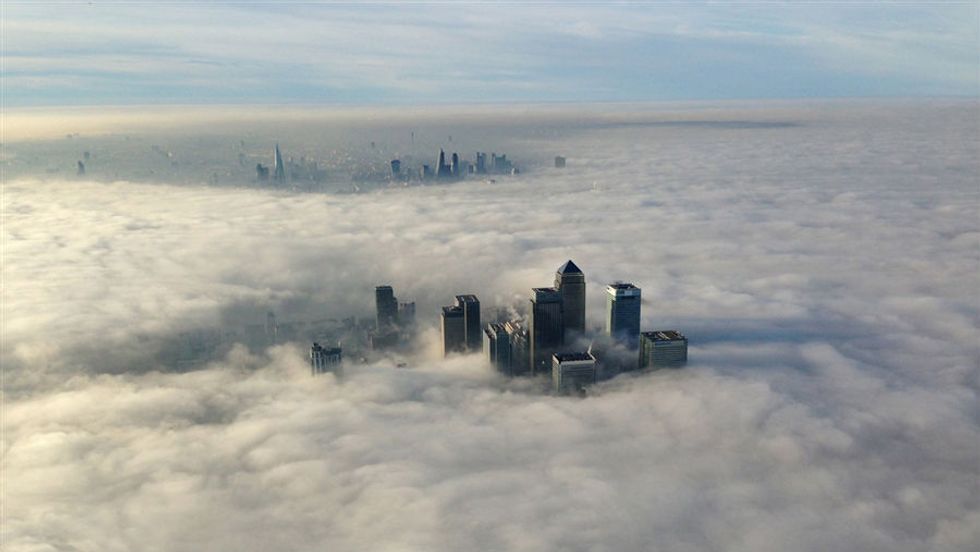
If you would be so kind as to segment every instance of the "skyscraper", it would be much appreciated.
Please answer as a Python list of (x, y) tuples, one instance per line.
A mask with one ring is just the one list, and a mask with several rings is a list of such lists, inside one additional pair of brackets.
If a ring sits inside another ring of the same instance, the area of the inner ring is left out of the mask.
[(281, 182), (285, 180), (285, 169), (278, 142), (275, 147), (275, 151), (274, 153), (275, 157), (274, 162), (274, 180)]
[(399, 159), (394, 159), (390, 161), (390, 165), (391, 177), (395, 178), (399, 177), (401, 173), (401, 163)]
[(376, 286), (376, 329), (379, 335), (389, 333), (395, 329), (398, 315), (398, 303), (393, 293), (392, 287), (388, 285)]
[(480, 152), (476, 152), (475, 172), (478, 174), (484, 174), (487, 172), (486, 161), (486, 153)]
[(510, 368), (509, 375), (516, 376), (527, 374), (530, 366), (529, 353), (529, 335), (526, 327), (520, 322), (516, 320), (512, 320), (504, 323), (503, 328), (506, 333), (510, 348)]
[(464, 314), (463, 308), (458, 306), (446, 306), (442, 308), (440, 320), (444, 357), (455, 352), (464, 352), (466, 349), (466, 332)]
[(511, 365), (511, 345), (508, 333), (503, 324), (495, 323), (490, 323), (484, 331), (484, 349), (488, 360), (495, 369), (502, 374), (510, 376), (513, 375)]
[(664, 368), (681, 368), (687, 363), (688, 340), (685, 336), (674, 330), (646, 331), (640, 335), (639, 368), (649, 368), (654, 370)]
[(564, 327), (562, 319), (562, 309), (561, 294), (554, 288), (533, 288), (531, 298), (529, 343), (530, 369), (532, 375), (547, 373), (550, 369), (551, 355), (559, 349), (563, 343)]
[(555, 288), (559, 290), (562, 297), (563, 322), (567, 339), (573, 333), (583, 334), (585, 330), (585, 310), (586, 291), (585, 276), (572, 260), (568, 261), (559, 267), (555, 276)]
[(416, 311), (415, 306), (415, 302), (399, 302), (397, 308), (397, 323), (400, 329), (404, 330), (412, 328), (415, 322), (415, 317)]
[(557, 393), (567, 394), (582, 392), (586, 386), (593, 384), (597, 381), (596, 360), (590, 352), (577, 352), (575, 353), (555, 353), (552, 357), (552, 378), (553, 390)]
[(607, 286), (607, 306), (606, 331), (610, 336), (632, 348), (636, 347), (640, 329), (641, 289), (630, 283), (617, 282)]
[(460, 175), (460, 162), (458, 154), (454, 152), (451, 157), (451, 163), (450, 170), (451, 174), (454, 178), (458, 178)]
[(444, 150), (440, 149), (439, 157), (438, 160), (436, 176), (439, 178), (448, 178), (451, 174), (451, 170), (450, 166), (446, 163)]
[(464, 315), (465, 337), (466, 349), (472, 352), (479, 352), (482, 347), (482, 343), (480, 303), (477, 297), (471, 294), (457, 295), (455, 305), (463, 309)]
[(325, 348), (314, 341), (310, 354), (311, 366), (311, 374), (315, 376), (323, 373), (330, 372), (340, 375), (340, 365), (342, 358), (342, 351), (340, 347), (330, 348)]

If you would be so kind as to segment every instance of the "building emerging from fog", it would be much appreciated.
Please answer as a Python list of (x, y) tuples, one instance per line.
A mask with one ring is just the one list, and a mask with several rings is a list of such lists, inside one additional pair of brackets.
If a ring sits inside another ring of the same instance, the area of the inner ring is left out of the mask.
[(274, 155), (274, 181), (281, 182), (285, 181), (285, 167), (278, 142), (275, 146)]
[(552, 379), (553, 389), (556, 393), (563, 394), (581, 393), (586, 386), (594, 384), (597, 380), (596, 359), (590, 352), (576, 352), (574, 353), (555, 353), (552, 357)]
[(681, 368), (687, 363), (688, 338), (675, 330), (645, 331), (640, 335), (639, 350), (639, 367), (652, 369), (671, 368)]
[(481, 320), (480, 303), (476, 295), (468, 294), (455, 296), (456, 306), (463, 309), (464, 317), (464, 325), (466, 349), (470, 352), (479, 352), (482, 348)]
[(529, 339), (531, 363), (530, 369), (531, 375), (547, 373), (550, 368), (551, 360), (551, 355), (559, 349), (563, 343), (564, 329), (562, 318), (562, 304), (560, 292), (554, 288), (533, 288), (530, 301)]
[(511, 364), (511, 345), (509, 336), (504, 324), (496, 323), (490, 323), (484, 331), (484, 349), (487, 359), (490, 363), (499, 373), (510, 376), (514, 375)]
[(636, 347), (640, 329), (641, 290), (630, 283), (618, 282), (607, 286), (607, 306), (606, 331), (611, 337), (632, 348)]
[(530, 344), (529, 333), (525, 325), (518, 321), (513, 320), (504, 323), (503, 327), (510, 345), (510, 375), (516, 376), (529, 374), (530, 369)]
[(466, 349), (466, 327), (463, 307), (454, 305), (442, 307), (440, 322), (444, 357), (454, 353), (464, 352)]
[(321, 374), (330, 372), (340, 376), (340, 372), (342, 357), (342, 351), (340, 347), (328, 348), (324, 348), (318, 343), (314, 342), (310, 352), (311, 374), (315, 376)]
[(562, 300), (562, 318), (567, 341), (572, 333), (585, 334), (585, 314), (586, 286), (584, 274), (572, 260), (568, 261), (558, 268), (555, 277), (555, 287), (560, 292)]

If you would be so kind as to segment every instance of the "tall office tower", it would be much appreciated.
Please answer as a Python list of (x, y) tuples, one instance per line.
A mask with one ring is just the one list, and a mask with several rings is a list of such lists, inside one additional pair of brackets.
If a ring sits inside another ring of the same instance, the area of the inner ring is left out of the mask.
[(450, 169), (451, 175), (455, 178), (460, 176), (460, 162), (458, 154), (454, 152), (451, 157), (451, 164)]
[(482, 343), (480, 302), (476, 296), (471, 294), (457, 295), (455, 298), (455, 306), (462, 308), (464, 313), (465, 329), (465, 337), (466, 349), (472, 352), (479, 352), (482, 347)]
[(415, 307), (415, 302), (399, 302), (397, 309), (397, 322), (400, 329), (409, 329), (414, 325), (415, 321), (416, 308)]
[(476, 157), (475, 170), (477, 174), (484, 174), (487, 172), (486, 161), (486, 153), (481, 152), (477, 152)]
[(607, 306), (606, 331), (609, 335), (632, 348), (636, 347), (640, 329), (641, 289), (630, 283), (618, 282), (607, 286)]
[(396, 326), (398, 310), (398, 304), (397, 300), (393, 294), (392, 286), (384, 285), (376, 287), (376, 329), (379, 334), (384, 334), (394, 330)]
[(530, 369), (531, 375), (537, 375), (547, 373), (550, 369), (551, 355), (559, 349), (563, 343), (564, 329), (562, 318), (562, 305), (560, 292), (554, 288), (533, 288), (531, 298), (530, 321), (529, 319)]
[(256, 177), (258, 181), (269, 181), (269, 168), (264, 166), (260, 163), (256, 165)]
[(440, 149), (438, 161), (436, 177), (441, 178), (445, 178), (451, 176), (450, 166), (446, 163), (444, 150)]
[(77, 175), (81, 176), (85, 175), (85, 165), (82, 160), (78, 160), (77, 163)]
[(274, 170), (274, 180), (279, 181), (285, 181), (285, 169), (282, 156), (280, 150), (278, 142), (275, 147)]
[(275, 315), (273, 311), (268, 311), (267, 313), (265, 331), (267, 342), (270, 344), (276, 344), (278, 340), (278, 333), (279, 327), (277, 323)]
[(664, 368), (681, 368), (687, 363), (688, 340), (685, 336), (674, 330), (644, 331), (640, 336), (639, 368), (649, 368), (654, 370)]
[(330, 372), (340, 375), (342, 355), (342, 351), (340, 347), (326, 348), (314, 342), (310, 352), (311, 370), (313, 376), (325, 373)]
[(581, 393), (586, 386), (593, 384), (597, 381), (596, 358), (589, 352), (577, 352), (573, 353), (555, 353), (552, 357), (552, 381), (554, 392), (563, 394)]
[(443, 344), (444, 357), (455, 352), (464, 352), (466, 349), (466, 332), (464, 314), (463, 308), (458, 306), (444, 306), (442, 310), (440, 321)]
[(585, 276), (572, 260), (568, 261), (559, 267), (555, 276), (555, 288), (559, 290), (562, 297), (563, 321), (567, 340), (573, 333), (583, 334), (585, 330), (586, 290)]
[(510, 346), (510, 376), (517, 376), (527, 374), (529, 370), (529, 335), (526, 327), (519, 321), (513, 320), (504, 323), (503, 328), (506, 333)]
[(511, 364), (511, 345), (508, 333), (504, 324), (496, 323), (490, 323), (484, 331), (484, 350), (490, 363), (499, 373), (510, 376), (513, 375)]
[(401, 172), (401, 163), (399, 159), (393, 159), (390, 162), (391, 177), (396, 177), (400, 176)]

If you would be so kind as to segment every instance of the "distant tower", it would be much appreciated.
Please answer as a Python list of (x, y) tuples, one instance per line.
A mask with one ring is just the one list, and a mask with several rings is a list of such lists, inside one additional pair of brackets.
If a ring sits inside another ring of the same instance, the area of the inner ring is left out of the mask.
[(552, 376), (553, 390), (557, 393), (564, 394), (581, 393), (586, 386), (593, 384), (597, 381), (596, 360), (594, 356), (588, 352), (582, 353), (555, 353), (552, 357)]
[(562, 308), (561, 295), (556, 288), (532, 288), (529, 328), (530, 361), (531, 365), (530, 370), (532, 375), (547, 373), (550, 369), (551, 355), (559, 349), (563, 342), (564, 328), (562, 318)]
[(85, 165), (80, 159), (77, 163), (77, 175), (81, 176), (85, 175)]
[(484, 331), (484, 350), (490, 363), (499, 373), (510, 376), (515, 375), (512, 373), (511, 358), (511, 344), (509, 336), (504, 324), (494, 323), (490, 323)]
[(466, 334), (464, 311), (462, 307), (456, 306), (444, 306), (442, 310), (440, 321), (444, 356), (447, 356), (452, 353), (465, 351), (466, 347)]
[(281, 182), (285, 180), (285, 169), (278, 142), (275, 147), (274, 172), (274, 180)]
[(267, 314), (265, 331), (268, 343), (271, 344), (276, 344), (278, 339), (278, 326), (275, 315), (273, 311), (268, 311)]
[(395, 329), (398, 313), (398, 303), (393, 293), (392, 287), (388, 285), (376, 286), (376, 329), (379, 334), (385, 334)]
[(439, 178), (445, 178), (450, 176), (451, 172), (450, 166), (446, 163), (445, 158), (445, 153), (443, 149), (440, 149), (439, 157), (438, 160), (436, 176)]
[(393, 159), (390, 163), (391, 172), (391, 176), (396, 178), (400, 176), (401, 172), (401, 162), (397, 159)]
[(555, 287), (562, 294), (563, 320), (566, 336), (574, 332), (581, 334), (585, 332), (586, 290), (585, 276), (572, 260), (568, 261), (559, 267), (555, 276)]
[(411, 329), (415, 322), (416, 308), (415, 302), (399, 302), (397, 309), (397, 322), (400, 329)]
[(478, 174), (484, 174), (487, 172), (486, 161), (486, 154), (481, 152), (477, 152), (476, 155), (475, 172)]
[(458, 154), (454, 152), (451, 157), (451, 164), (450, 169), (451, 175), (455, 178), (460, 176), (460, 162)]
[(519, 321), (514, 320), (503, 323), (503, 328), (506, 333), (510, 348), (510, 370), (509, 375), (515, 376), (527, 374), (529, 370), (529, 334), (526, 327)]
[(640, 336), (639, 368), (649, 368), (654, 370), (664, 368), (681, 368), (687, 363), (688, 340), (685, 336), (674, 330), (644, 331)]
[(641, 289), (630, 283), (618, 282), (607, 286), (607, 305), (606, 332), (611, 336), (629, 346), (635, 348), (639, 337), (640, 329)]
[(554, 167), (557, 168), (564, 168), (566, 165), (566, 158), (562, 156), (556, 156), (554, 159)]
[(471, 294), (457, 295), (455, 305), (463, 309), (464, 316), (465, 336), (466, 348), (471, 352), (479, 352), (482, 348), (481, 318), (480, 303), (477, 297)]
[(311, 374), (315, 376), (324, 373), (331, 372), (340, 375), (340, 365), (342, 358), (342, 351), (340, 347), (332, 348), (325, 348), (314, 342), (310, 352), (311, 370)]

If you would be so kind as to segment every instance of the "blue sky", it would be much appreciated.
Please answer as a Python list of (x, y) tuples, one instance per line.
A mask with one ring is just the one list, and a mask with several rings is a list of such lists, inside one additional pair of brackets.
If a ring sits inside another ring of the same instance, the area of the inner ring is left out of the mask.
[(101, 104), (274, 103), (374, 104), (582, 101), (624, 101), (758, 98), (971, 96), (979, 93), (978, 3), (700, 3), (474, 3), (452, 2), (402, 4), (290, 2), (267, 3), (95, 2), (5, 2), (3, 17), (3, 85), (5, 106)]

